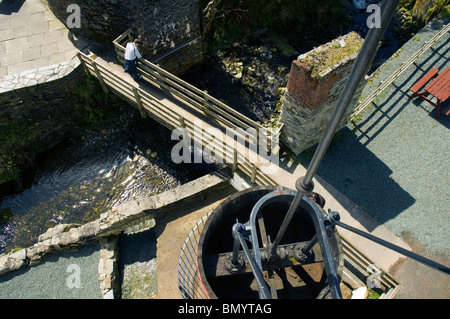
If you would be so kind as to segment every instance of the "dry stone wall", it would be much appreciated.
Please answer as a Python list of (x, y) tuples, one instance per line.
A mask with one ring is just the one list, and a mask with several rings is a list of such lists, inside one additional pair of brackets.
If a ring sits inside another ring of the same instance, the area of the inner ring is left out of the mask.
[[(19, 153), (23, 152), (28, 153), (27, 157), (31, 158), (35, 155), (54, 146), (70, 135), (74, 123), (78, 122), (82, 118), (73, 103), (69, 103), (68, 97), (72, 96), (74, 89), (85, 80), (86, 75), (77, 59), (5, 76), (0, 80), (0, 134), (13, 137), (16, 131), (26, 138), (21, 138), (18, 144), (11, 142)], [(0, 177), (0, 186), (9, 180)], [(22, 162), (17, 164), (23, 168), (28, 165)], [(0, 176), (4, 169), (0, 168)], [(8, 147), (3, 145), (4, 149)]]
[(66, 98), (84, 79), (85, 74), (80, 66), (78, 59), (64, 62), (3, 77), (0, 83), (0, 126), (5, 126), (13, 122), (27, 121), (31, 119), (37, 120), (42, 119), (48, 119), (50, 115), (54, 117), (58, 117), (58, 121), (66, 122), (64, 118), (70, 118), (70, 114), (74, 111), (67, 102)]
[(49, 229), (38, 237), (38, 242), (32, 246), (8, 253), (0, 255), (0, 275), (26, 267), (35, 265), (41, 262), (46, 255), (63, 250), (77, 249), (89, 241), (99, 240), (101, 249), (100, 253), (99, 274), (100, 285), (104, 296), (109, 296), (117, 283), (117, 275), (115, 275), (117, 268), (114, 263), (117, 261), (115, 236), (124, 230), (141, 223), (146, 220), (156, 217), (170, 209), (181, 207), (191, 200), (197, 200), (206, 192), (226, 186), (230, 179), (229, 174), (223, 171), (219, 171), (207, 175), (160, 194), (124, 203), (101, 215), (97, 220), (83, 225), (75, 224), (61, 224)]
[[(72, 28), (71, 31), (84, 37), (109, 44), (130, 27), (134, 36), (139, 36), (144, 42), (142, 49), (146, 59), (151, 60), (158, 57), (177, 46), (201, 35), (200, 13), (198, 0), (152, 0), (148, 1), (134, 0), (46, 0), (53, 13), (67, 26), (67, 20), (71, 13), (66, 11), (69, 5), (74, 4), (79, 5), (81, 16), (81, 28)], [(183, 71), (202, 62), (202, 50), (201, 41), (194, 41), (192, 44), (175, 53), (167, 62), (159, 61), (160, 65), (164, 68), (174, 65)], [(178, 69), (174, 73), (179, 74)], [(167, 69), (171, 72), (175, 71)]]

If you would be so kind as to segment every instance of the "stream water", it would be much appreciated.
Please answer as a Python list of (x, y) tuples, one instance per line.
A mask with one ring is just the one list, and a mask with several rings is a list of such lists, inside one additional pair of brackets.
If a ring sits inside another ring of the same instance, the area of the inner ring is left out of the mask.
[[(129, 111), (124, 113), (117, 121), (72, 137), (45, 154), (32, 174), (22, 182), (23, 187), (13, 195), (0, 194), (0, 207), (3, 211), (3, 216), (12, 216), (6, 221), (0, 218), (0, 253), (16, 247), (25, 247), (34, 243), (38, 235), (58, 223), (80, 223), (92, 221), (112, 207), (132, 198), (159, 193), (177, 186), (202, 175), (214, 168), (206, 165), (192, 164), (183, 166), (174, 164), (170, 158), (170, 151), (174, 143), (170, 138), (170, 132), (155, 122), (141, 119), (136, 111), (129, 107)], [(297, 41), (287, 39), (297, 52), (292, 56), (284, 56), (264, 32), (250, 37), (241, 43), (231, 44), (207, 59), (201, 67), (185, 75), (184, 79), (220, 99), (252, 119), (266, 123), (279, 115), (280, 88), (286, 87), (292, 61), (297, 55), (308, 51), (321, 43), (314, 39), (318, 37), (312, 31), (311, 38), (306, 37)], [(368, 14), (363, 10), (353, 8), (351, 13), (353, 20), (350, 29), (358, 32), (364, 37), (367, 30), (366, 21)], [(380, 50), (376, 59), (380, 63), (398, 49), (399, 45), (389, 31), (386, 36), (390, 39)]]
[(174, 142), (170, 138), (170, 131), (150, 119), (141, 119), (138, 112), (130, 106), (123, 108), (124, 113), (114, 122), (87, 130), (64, 141), (41, 157), (36, 167), (22, 182), (22, 187), (13, 195), (0, 194), (0, 209), (8, 210), (12, 216), (8, 221), (0, 224), (0, 253), (18, 247), (26, 247), (36, 242), (38, 235), (59, 223), (84, 223), (94, 220), (109, 209), (127, 200), (159, 193), (174, 188), (207, 172), (214, 167), (201, 164), (177, 165), (171, 161), (170, 152)]

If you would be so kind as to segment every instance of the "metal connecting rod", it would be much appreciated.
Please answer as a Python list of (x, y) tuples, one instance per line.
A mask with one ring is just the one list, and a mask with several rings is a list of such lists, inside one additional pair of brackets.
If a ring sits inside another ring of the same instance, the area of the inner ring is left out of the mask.
[(233, 227), (233, 234), (234, 238), (238, 240), (243, 249), (248, 261), (250, 265), (255, 279), (258, 285), (258, 291), (260, 299), (271, 299), (271, 294), (270, 290), (265, 281), (260, 264), (261, 261), (257, 262), (252, 255), (245, 241), (244, 234), (247, 232), (244, 225), (237, 222)]
[[(340, 222), (340, 216), (338, 212), (333, 212), (329, 210), (329, 213), (326, 218), (326, 228), (329, 229), (339, 226), (350, 231), (370, 240), (376, 243), (399, 253), (416, 261), (435, 269), (443, 272), (450, 275), (450, 268), (444, 265), (400, 247), (387, 241), (348, 225), (344, 223)], [(307, 254), (313, 247), (318, 241), (318, 237), (316, 233), (307, 244), (302, 248), (303, 253)]]
[(329, 219), (333, 225), (336, 225), (353, 232), (374, 242), (406, 256), (419, 262), (430, 267), (443, 272), (450, 275), (450, 268), (446, 266), (436, 262), (432, 260), (417, 254), (384, 240), (362, 231), (358, 229), (343, 223), (339, 221), (339, 215), (335, 212), (333, 212), (333, 217)]

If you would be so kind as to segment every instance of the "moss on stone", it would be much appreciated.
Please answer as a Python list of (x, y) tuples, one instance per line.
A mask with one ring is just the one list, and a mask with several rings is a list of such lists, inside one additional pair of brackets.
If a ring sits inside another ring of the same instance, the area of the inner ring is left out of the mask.
[[(362, 39), (356, 32), (352, 32), (347, 35), (339, 38), (326, 45), (320, 47), (307, 53), (302, 60), (310, 69), (311, 74), (314, 78), (321, 72), (328, 68), (332, 67), (353, 54), (359, 51), (363, 43)], [(343, 45), (342, 46), (339, 42), (340, 40)]]

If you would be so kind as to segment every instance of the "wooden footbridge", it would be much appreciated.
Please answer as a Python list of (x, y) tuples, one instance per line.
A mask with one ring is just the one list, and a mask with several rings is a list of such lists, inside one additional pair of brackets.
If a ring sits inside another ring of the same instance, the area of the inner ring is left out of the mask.
[[(123, 71), (123, 67), (116, 63), (108, 62), (94, 55), (89, 56), (79, 52), (78, 57), (86, 72), (98, 79), (105, 93), (110, 91), (137, 108), (143, 117), (148, 116), (155, 120), (172, 131), (177, 129), (190, 135), (188, 141), (194, 140), (196, 144), (221, 158), (223, 163), (232, 167), (233, 171), (240, 171), (250, 178), (250, 182), (262, 185), (278, 185), (266, 172), (273, 172), (278, 166), (268, 161), (269, 154), (274, 158), (278, 156), (278, 141), (280, 129), (274, 130), (265, 128), (259, 123), (244, 116), (224, 103), (145, 59), (139, 59), (138, 69), (144, 80), (138, 83), (133, 80), (131, 76)], [(114, 41), (114, 44), (119, 62), (122, 62), (125, 49), (125, 43), (129, 36), (129, 30)], [(233, 132), (232, 136), (226, 133)]]

